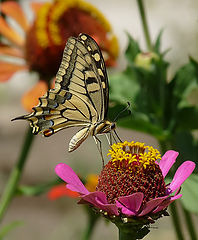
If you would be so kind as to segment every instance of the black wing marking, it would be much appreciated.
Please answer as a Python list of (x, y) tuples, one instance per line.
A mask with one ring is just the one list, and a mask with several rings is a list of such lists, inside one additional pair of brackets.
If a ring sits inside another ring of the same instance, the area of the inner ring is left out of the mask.
[(95, 40), (88, 35), (84, 33), (83, 33), (79, 35), (78, 38), (86, 47), (91, 55), (94, 61), (97, 68), (96, 70), (98, 73), (99, 74), (102, 85), (103, 93), (104, 110), (104, 114), (103, 119), (107, 117), (108, 108), (109, 102), (109, 89), (108, 78), (106, 70), (106, 68), (103, 56), (101, 51), (98, 45)]
[[(78, 95), (83, 99), (91, 104), (95, 109), (98, 114), (98, 120), (103, 120), (106, 107), (104, 107), (104, 99), (107, 99), (104, 95), (103, 87), (105, 84), (101, 80), (101, 75), (104, 75), (101, 69), (96, 67), (96, 62), (97, 62), (90, 52), (90, 47), (86, 45), (84, 41), (74, 38), (70, 38), (67, 43), (63, 54), (63, 58), (58, 72), (57, 77), (55, 88), (57, 92), (62, 89), (68, 90), (69, 92), (74, 93)], [(95, 57), (97, 56), (101, 59), (99, 51), (98, 55), (95, 52)], [(94, 40), (90, 37), (91, 42), (91, 38), (95, 45), (96, 44)], [(81, 38), (86, 36), (84, 35), (80, 35)], [(108, 87), (106, 95), (108, 92)]]

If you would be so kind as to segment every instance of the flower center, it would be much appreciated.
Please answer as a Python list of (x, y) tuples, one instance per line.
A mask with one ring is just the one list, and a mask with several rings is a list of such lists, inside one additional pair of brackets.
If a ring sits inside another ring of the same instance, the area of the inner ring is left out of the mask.
[(144, 143), (134, 142), (130, 142), (125, 141), (124, 143), (113, 144), (108, 154), (111, 155), (111, 159), (105, 166), (99, 177), (98, 185), (95, 190), (104, 192), (106, 195), (109, 203), (114, 203), (121, 196), (127, 196), (137, 192), (141, 192), (145, 194), (144, 195), (143, 203), (155, 198), (160, 197), (165, 195), (165, 184), (163, 176), (160, 168), (156, 160), (160, 160), (161, 156), (158, 150), (150, 146), (145, 146)]
[(50, 79), (56, 75), (59, 67), (66, 41), (70, 36), (77, 37), (81, 33), (86, 33), (96, 39), (100, 47), (107, 55), (107, 64), (112, 65), (118, 54), (118, 49), (117, 40), (112, 33), (111, 26), (102, 14), (92, 5), (81, 0), (57, 0), (51, 3), (45, 3), (39, 10), (34, 22), (28, 32), (26, 38), (25, 57), (31, 71), (35, 71), (39, 73), (41, 79)]

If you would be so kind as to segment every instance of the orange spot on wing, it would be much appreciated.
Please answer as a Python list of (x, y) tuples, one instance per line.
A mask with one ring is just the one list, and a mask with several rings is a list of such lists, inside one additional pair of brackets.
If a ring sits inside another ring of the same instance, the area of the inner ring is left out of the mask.
[(47, 137), (51, 136), (54, 132), (52, 129), (48, 129), (43, 132), (43, 133), (45, 137)]

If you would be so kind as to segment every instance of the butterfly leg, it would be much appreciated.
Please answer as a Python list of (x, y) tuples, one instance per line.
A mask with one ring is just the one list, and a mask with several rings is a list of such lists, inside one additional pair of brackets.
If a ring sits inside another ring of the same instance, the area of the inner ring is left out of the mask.
[(105, 135), (109, 145), (110, 147), (112, 144), (112, 140), (111, 131), (109, 134), (110, 134), (108, 138), (108, 134), (109, 133), (105, 133)]
[[(122, 143), (123, 142), (117, 133), (115, 129), (114, 131), (115, 135), (120, 142)], [(115, 141), (115, 136), (114, 139)], [(116, 142), (117, 142), (117, 141), (116, 140)]]
[(97, 147), (102, 159), (102, 164), (104, 169), (104, 158), (102, 152), (102, 144), (100, 140), (100, 139), (95, 136), (93, 136), (94, 139)]
[(110, 145), (114, 144), (113, 143), (113, 133), (112, 132), (108, 133), (110, 134)]

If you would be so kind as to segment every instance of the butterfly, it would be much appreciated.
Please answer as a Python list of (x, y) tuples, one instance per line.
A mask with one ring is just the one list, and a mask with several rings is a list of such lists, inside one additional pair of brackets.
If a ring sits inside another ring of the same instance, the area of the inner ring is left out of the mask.
[(60, 66), (56, 76), (55, 87), (56, 88), (48, 90), (45, 95), (39, 98), (39, 102), (38, 106), (32, 108), (33, 112), (29, 114), (15, 118), (14, 120), (24, 119), (29, 121), (32, 128), (33, 134), (41, 133), (43, 136), (48, 137), (61, 130), (70, 127), (83, 127), (71, 139), (69, 145), (69, 152), (71, 152), (78, 148), (81, 144), (89, 135), (93, 136), (95, 140), (99, 138), (95, 135), (108, 133), (115, 129), (115, 123), (107, 120), (107, 116), (109, 100), (109, 90), (107, 72), (102, 54), (95, 40), (87, 34), (82, 33), (76, 38), (71, 36), (67, 41)]

